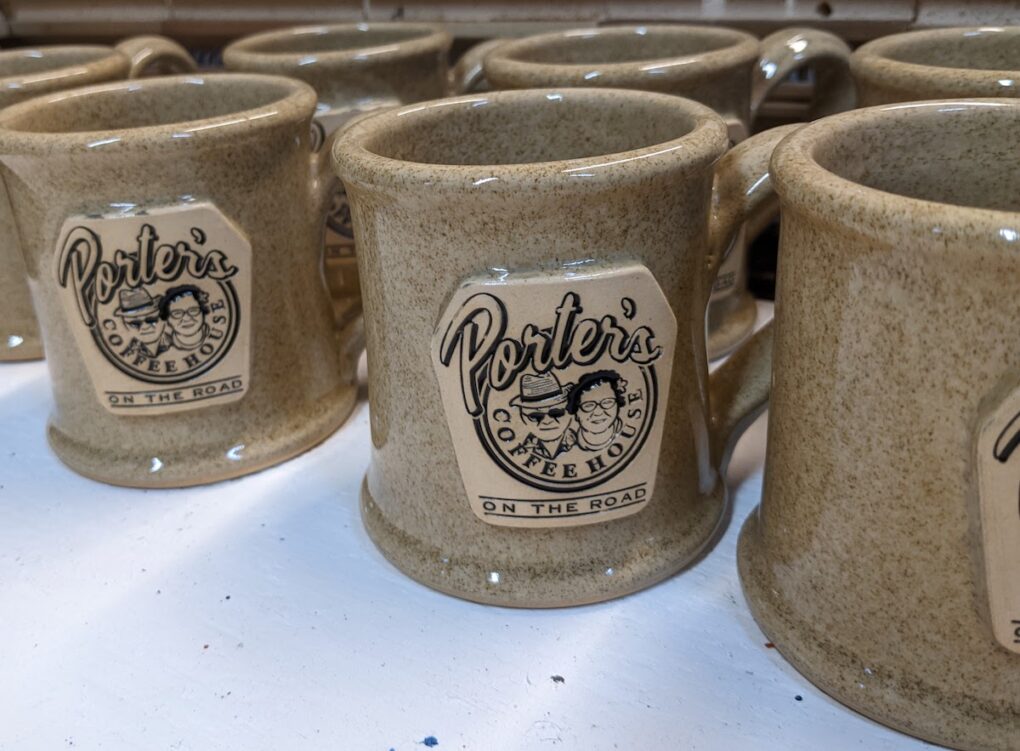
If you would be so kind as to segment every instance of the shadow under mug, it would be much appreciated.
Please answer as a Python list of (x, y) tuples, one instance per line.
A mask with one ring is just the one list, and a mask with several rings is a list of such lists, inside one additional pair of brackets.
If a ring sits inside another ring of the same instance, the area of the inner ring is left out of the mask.
[[(827, 32), (808, 28), (789, 28), (776, 31), (760, 41), (748, 33), (723, 27), (667, 24), (649, 24), (580, 29), (542, 34), (497, 44), (484, 56), (484, 76), (494, 89), (572, 86), (625, 88), (667, 93), (691, 98), (712, 108), (727, 121), (731, 143), (740, 142), (750, 134), (759, 109), (771, 91), (795, 71), (812, 65), (816, 76), (815, 97), (807, 117), (811, 119), (854, 107), (854, 88), (847, 69), (850, 49), (841, 39)], [(707, 315), (709, 356), (714, 359), (731, 352), (753, 330), (758, 307), (747, 289), (746, 241), (744, 233), (739, 233), (728, 250), (713, 288)], [(749, 220), (759, 231), (772, 215), (767, 210)]]
[(333, 181), (325, 157), (311, 151), (309, 128), (315, 105), (315, 91), (301, 82), (273, 76), (216, 74), (166, 77), (98, 85), (40, 97), (0, 111), (0, 165), (23, 246), (33, 300), (42, 326), (55, 401), (48, 427), (49, 442), (62, 461), (84, 475), (110, 483), (144, 487), (175, 487), (235, 477), (282, 461), (320, 442), (343, 422), (355, 404), (355, 333), (337, 333), (318, 265), (321, 222)]
[(1020, 274), (1020, 101), (988, 99), (908, 103), (859, 110), (816, 121), (791, 136), (775, 150), (771, 170), (782, 208), (773, 381), (762, 504), (744, 525), (739, 546), (740, 579), (755, 619), (784, 656), (821, 689), (871, 718), (933, 742), (961, 749), (1015, 749), (1020, 735), (1020, 518), (1018, 512), (1020, 395), (1020, 307), (1015, 302), (1016, 280)]
[(723, 368), (708, 376), (704, 314), (720, 256), (743, 219), (771, 197), (766, 167), (771, 148), (788, 129), (759, 135), (729, 152), (726, 125), (710, 108), (679, 97), (629, 90), (571, 88), (496, 92), (435, 101), (370, 116), (351, 126), (334, 145), (335, 166), (351, 197), (365, 305), (373, 453), (362, 492), (362, 517), (375, 544), (404, 573), (436, 589), (480, 602), (516, 606), (562, 606), (598, 601), (635, 591), (673, 574), (706, 549), (724, 517), (726, 497), (723, 475), (729, 441), (767, 400), (770, 344), (768, 330), (745, 344)]
[[(160, 36), (141, 36), (124, 40), (113, 48), (99, 45), (48, 46), (0, 51), (0, 109), (36, 96), (88, 84), (165, 72), (187, 72), (195, 70), (195, 63), (187, 51), (171, 40)], [(0, 361), (36, 359), (43, 357), (43, 347), (25, 275), (25, 269), (7, 197), (0, 186), (0, 263), (5, 271), (0, 276)]]

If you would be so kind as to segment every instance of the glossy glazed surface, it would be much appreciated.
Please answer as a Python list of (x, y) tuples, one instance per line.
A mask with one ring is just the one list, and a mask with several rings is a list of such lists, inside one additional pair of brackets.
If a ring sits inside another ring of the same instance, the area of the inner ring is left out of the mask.
[[(373, 454), (363, 491), (363, 517), (373, 538), (395, 565), (432, 587), (478, 601), (520, 606), (557, 606), (602, 600), (644, 587), (680, 569), (707, 545), (723, 514), (725, 493), (712, 447), (704, 328), (713, 165), (726, 148), (726, 127), (709, 109), (684, 99), (623, 90), (566, 89), (505, 92), (444, 100), (372, 116), (353, 126), (333, 148), (338, 171), (352, 197), (364, 294), (368, 345)], [(516, 529), (489, 525), (471, 513), (432, 366), (431, 341), (448, 299), (464, 279), (497, 268), (512, 275), (525, 269), (558, 280), (574, 265), (612, 265), (636, 261), (648, 267), (671, 305), (678, 327), (663, 441), (653, 497), (641, 512), (612, 522), (558, 529)], [(759, 397), (747, 412), (762, 404), (768, 379), (747, 377), (738, 388), (719, 391), (720, 405), (748, 385)], [(734, 216), (727, 215), (726, 231), (716, 222), (719, 236), (733, 231)], [(727, 432), (735, 421), (723, 419)]]
[(428, 24), (378, 23), (302, 27), (266, 32), (246, 37), (227, 46), (223, 54), (225, 67), (229, 70), (284, 75), (305, 81), (317, 91), (320, 109), (333, 109), (357, 106), (373, 100), (390, 99), (406, 103), (439, 97), (446, 93), (448, 64), (447, 57), (452, 40), (448, 33)]
[(1020, 123), (1020, 101), (978, 100), (893, 105), (847, 113), (806, 126), (776, 149), (771, 170), (783, 208), (774, 369), (765, 482), (761, 509), (745, 524), (740, 551), (741, 575), (752, 612), (781, 652), (810, 679), (842, 702), (882, 722), (935, 742), (965, 749), (1013, 749), (1020, 734), (1020, 657), (1001, 648), (992, 635), (981, 580), (980, 520), (976, 508), (973, 439), (985, 402), (1015, 381), (1020, 359), (1013, 334), (1020, 320), (1008, 300), (1020, 263), (1020, 186), (1015, 134)]
[[(187, 51), (160, 35), (125, 39), (115, 48), (95, 45), (55, 46), (16, 49), (0, 52), (0, 108), (40, 95), (69, 88), (153, 72), (193, 70), (195, 66)], [(0, 265), (4, 270), (0, 277), (0, 361), (38, 358), (43, 356), (42, 344), (25, 275), (24, 262), (18, 244), (16, 229), (5, 190), (0, 186)]]
[[(733, 142), (747, 137), (758, 108), (775, 85), (796, 69), (812, 63), (825, 90), (812, 115), (816, 116), (852, 107), (852, 87), (845, 67), (850, 48), (832, 34), (810, 29), (785, 29), (774, 33), (761, 42), (747, 33), (728, 28), (661, 24), (583, 29), (538, 35), (497, 45), (484, 57), (485, 77), (494, 88), (523, 88), (539, 86), (579, 86), (616, 87), (662, 92), (691, 98), (712, 108), (726, 119)], [(709, 307), (709, 354), (714, 358), (728, 353), (753, 330), (755, 305), (746, 288), (746, 245), (742, 238), (733, 248)]]
[(851, 57), (851, 71), (856, 82), (861, 107), (895, 102), (958, 97), (1016, 97), (1020, 83), (1020, 27), (940, 28), (886, 36), (863, 45)]
[[(99, 46), (53, 46), (28, 49), (17, 49), (0, 52), (0, 108), (46, 93), (79, 85), (126, 77), (130, 64), (128, 58), (112, 48)], [(43, 356), (42, 344), (25, 275), (24, 263), (5, 191), (0, 187), (0, 264), (4, 269), (0, 277), (0, 360), (36, 359)]]
[[(50, 442), (61, 459), (83, 474), (113, 483), (150, 487), (189, 485), (240, 475), (283, 460), (323, 439), (345, 419), (354, 404), (353, 355), (342, 355), (334, 332), (328, 297), (318, 268), (319, 232), (327, 180), (310, 180), (309, 122), (315, 106), (315, 92), (300, 82), (269, 76), (195, 75), (102, 85), (37, 99), (0, 112), (3, 174), (25, 245), (29, 278), (38, 307), (53, 379), (55, 406), (49, 425)], [(138, 212), (212, 202), (251, 245), (250, 379), (245, 397), (231, 404), (170, 414), (126, 417), (112, 414), (96, 399), (79, 344), (75, 342), (54, 272), (57, 236), (68, 217)]]
[[(382, 108), (442, 97), (447, 93), (450, 74), (448, 57), (453, 38), (438, 26), (414, 23), (361, 23), (289, 28), (252, 35), (228, 45), (223, 54), (227, 70), (283, 75), (304, 81), (314, 88), (318, 97), (316, 125), (320, 130), (320, 149), (335, 130), (361, 114)], [(333, 297), (337, 323), (342, 326), (356, 318), (361, 310), (359, 278), (346, 196), (341, 186), (335, 195), (331, 216), (324, 229), (324, 273)]]

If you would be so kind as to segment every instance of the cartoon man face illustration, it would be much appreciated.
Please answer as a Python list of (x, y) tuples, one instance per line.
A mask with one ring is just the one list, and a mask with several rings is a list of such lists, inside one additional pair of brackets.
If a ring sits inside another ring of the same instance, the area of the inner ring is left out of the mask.
[(167, 290), (160, 307), (160, 317), (167, 322), (171, 335), (173, 345), (181, 349), (195, 349), (201, 345), (208, 331), (208, 327), (205, 322), (205, 315), (209, 313), (208, 302), (208, 295), (195, 285), (181, 285)]
[(161, 317), (158, 304), (144, 288), (119, 290), (119, 306), (113, 313), (120, 317), (132, 338), (138, 342), (139, 347), (144, 354), (153, 357), (165, 349), (163, 340), (166, 323)]
[(571, 448), (574, 442), (573, 431), (569, 429), (571, 421), (566, 409), (571, 383), (563, 387), (553, 373), (537, 375), (525, 374), (520, 379), (520, 394), (511, 401), (510, 405), (518, 408), (520, 416), (529, 431), (529, 445), (534, 452), (546, 458), (553, 458)]
[(616, 371), (605, 370), (584, 374), (571, 392), (567, 407), (569, 413), (576, 416), (579, 425), (578, 444), (588, 450), (599, 450), (608, 446), (616, 438), (623, 426), (619, 415), (621, 407), (625, 404), (626, 383)]

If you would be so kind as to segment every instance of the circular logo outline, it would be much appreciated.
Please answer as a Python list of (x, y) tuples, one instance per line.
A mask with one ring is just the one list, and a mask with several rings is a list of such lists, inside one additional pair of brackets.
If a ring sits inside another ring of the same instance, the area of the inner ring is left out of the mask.
[(537, 489), (548, 492), (576, 492), (589, 490), (602, 485), (623, 471), (638, 456), (652, 431), (659, 403), (658, 394), (658, 381), (653, 364), (638, 366), (642, 374), (649, 397), (647, 401), (648, 408), (639, 436), (631, 445), (626, 453), (604, 473), (591, 476), (573, 484), (567, 481), (550, 478), (542, 481), (530, 474), (521, 472), (519, 467), (512, 462), (503, 461), (502, 453), (498, 449), (487, 419), (489, 396), (493, 388), (487, 385), (483, 393), (484, 412), (473, 421), (477, 436), (482, 447), (486, 453), (500, 469), (517, 481)]
[[(91, 327), (91, 335), (106, 360), (123, 373), (134, 380), (155, 384), (174, 384), (187, 382), (204, 374), (221, 362), (231, 350), (240, 329), (240, 301), (235, 288), (229, 279), (215, 282), (224, 294), (228, 304), (227, 308), (231, 315), (229, 333), (224, 339), (224, 343), (217, 353), (196, 369), (186, 371), (168, 378), (163, 374), (142, 373), (127, 365), (111, 348), (103, 336), (99, 325)], [(92, 310), (93, 319), (99, 322), (99, 300), (94, 299)]]

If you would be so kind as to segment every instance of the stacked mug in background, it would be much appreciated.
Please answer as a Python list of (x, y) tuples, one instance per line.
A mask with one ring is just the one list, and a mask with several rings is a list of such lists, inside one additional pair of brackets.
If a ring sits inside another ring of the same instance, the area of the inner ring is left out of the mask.
[[(3, 360), (47, 355), (55, 402), (47, 433), (56, 455), (83, 476), (136, 487), (179, 487), (247, 474), (306, 451), (341, 426), (356, 402), (355, 362), (367, 341), (372, 454), (362, 489), (362, 516), (372, 540), (398, 568), (435, 589), (483, 603), (542, 608), (596, 602), (638, 590), (675, 573), (710, 548), (726, 518), (725, 468), (735, 436), (771, 401), (764, 496), (740, 535), (739, 572), (751, 611), (781, 652), (823, 690), (880, 722), (963, 749), (1014, 749), (1020, 736), (1020, 518), (1020, 351), (1012, 336), (1020, 321), (1010, 296), (1020, 255), (1020, 100), (1009, 98), (1020, 78), (1020, 29), (945, 29), (881, 38), (853, 52), (829, 33), (793, 28), (760, 41), (729, 29), (661, 26), (584, 30), (485, 43), (451, 70), (448, 33), (428, 24), (365, 24), (272, 31), (233, 43), (223, 56), (232, 73), (123, 78), (192, 69), (191, 59), (167, 39), (141, 38), (110, 47), (41, 48), (0, 53), (0, 136)], [(775, 321), (750, 337), (754, 306), (743, 287), (743, 236), (779, 205), (783, 221)], [(769, 90), (790, 72), (808, 63), (816, 69), (815, 121), (750, 135), (754, 114)], [(709, 359), (733, 351), (711, 375)]]
[[(672, 25), (641, 25), (559, 32), (510, 41), (493, 47), (483, 58), (484, 78), (496, 89), (556, 86), (613, 87), (662, 92), (687, 97), (708, 105), (726, 120), (731, 143), (738, 143), (749, 136), (755, 119), (768, 94), (792, 72), (812, 65), (819, 84), (809, 115), (813, 118), (854, 107), (854, 90), (846, 68), (851, 49), (831, 33), (812, 29), (794, 28), (778, 31), (760, 41), (745, 32), (725, 28)], [(734, 234), (713, 286), (707, 317), (709, 355), (713, 360), (731, 352), (754, 328), (757, 306), (748, 292), (745, 233)], [(769, 205), (764, 206), (763, 217), (747, 217), (756, 223), (769, 219)]]
[[(313, 148), (329, 152), (327, 141), (339, 129), (354, 118), (384, 108), (442, 97), (448, 93), (459, 93), (471, 86), (471, 79), (449, 69), (449, 55), (452, 38), (443, 28), (428, 24), (382, 23), (305, 27), (256, 34), (229, 45), (223, 52), (225, 68), (234, 71), (283, 75), (301, 80), (313, 86), (319, 99), (313, 124)], [(324, 272), (334, 301), (337, 323), (342, 328), (358, 320), (361, 309), (361, 297), (349, 204), (341, 182), (332, 197), (323, 228)]]
[[(44, 94), (90, 84), (163, 72), (184, 72), (196, 69), (194, 62), (187, 52), (173, 41), (162, 37), (146, 36), (125, 40), (113, 48), (95, 45), (57, 46), (0, 51), (0, 108)], [(43, 347), (28, 288), (22, 255), (18, 247), (17, 231), (5, 196), (0, 187), (0, 263), (4, 270), (0, 278), (0, 361), (35, 359), (43, 357)]]

